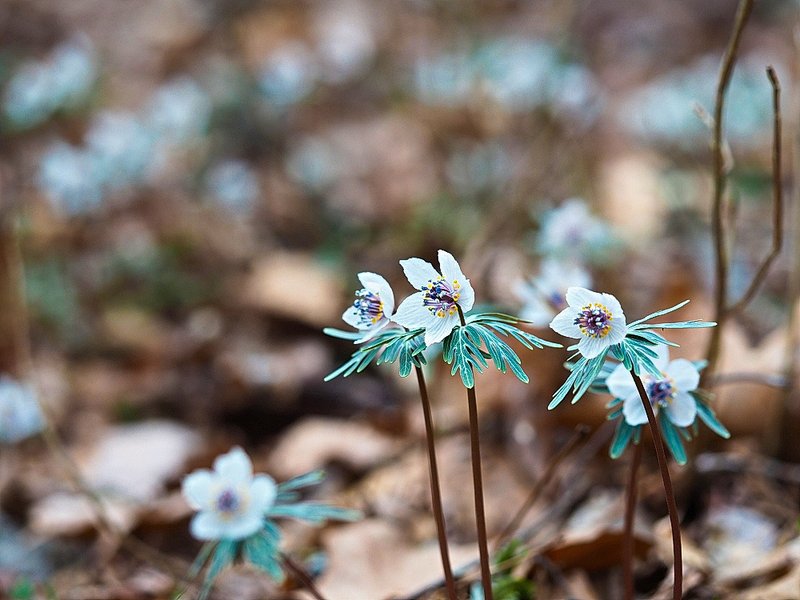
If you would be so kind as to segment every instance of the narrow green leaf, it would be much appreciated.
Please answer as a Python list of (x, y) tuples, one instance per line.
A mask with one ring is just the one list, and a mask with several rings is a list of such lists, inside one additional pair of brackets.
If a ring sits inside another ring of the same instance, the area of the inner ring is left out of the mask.
[(652, 313), (640, 319), (629, 324), (628, 328), (634, 327), (649, 320), (675, 311), (681, 308), (689, 303), (691, 301), (688, 299), (680, 303), (669, 308), (660, 310)]

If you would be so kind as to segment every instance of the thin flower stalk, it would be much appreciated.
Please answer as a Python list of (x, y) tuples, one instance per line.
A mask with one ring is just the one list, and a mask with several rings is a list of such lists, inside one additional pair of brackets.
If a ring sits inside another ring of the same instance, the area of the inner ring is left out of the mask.
[[(476, 523), (478, 538), (482, 586), (485, 600), (493, 600), (491, 571), (485, 517), (480, 448), (479, 429), (476, 394), (474, 385), (467, 388), (467, 394), (469, 418), (471, 457), (475, 508)], [(465, 328), (466, 324), (463, 313), (459, 306), (458, 313), (461, 325)]]
[(674, 570), (673, 595), (673, 600), (682, 600), (682, 553), (679, 521), (673, 488), (667, 464), (666, 454), (664, 450), (662, 434), (645, 387), (639, 376), (631, 368), (630, 373), (634, 380), (648, 420), (653, 439), (665, 494), (672, 534)]
[(432, 509), (435, 520), (444, 576), (448, 596), (450, 600), (457, 600), (456, 586), (449, 555), (449, 551), (441, 493), (441, 489), (436, 456), (433, 420), (431, 407), (423, 372), (421, 366), (415, 366), (418, 382), (426, 432), (426, 442), (428, 454)]
[(286, 569), (293, 574), (313, 597), (316, 600), (327, 600), (315, 586), (312, 579), (302, 566), (298, 565), (292, 558), (281, 552), (281, 560)]

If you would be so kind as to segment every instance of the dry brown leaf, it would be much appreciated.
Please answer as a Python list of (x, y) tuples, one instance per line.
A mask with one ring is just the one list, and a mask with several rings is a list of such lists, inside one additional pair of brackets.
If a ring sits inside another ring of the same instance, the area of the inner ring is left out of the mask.
[(365, 470), (385, 460), (395, 454), (400, 449), (401, 441), (380, 433), (366, 424), (338, 419), (316, 418), (309, 418), (303, 420), (284, 433), (270, 456), (269, 471), (280, 479), (293, 477), (325, 466), (333, 461), (341, 462), (357, 471)]

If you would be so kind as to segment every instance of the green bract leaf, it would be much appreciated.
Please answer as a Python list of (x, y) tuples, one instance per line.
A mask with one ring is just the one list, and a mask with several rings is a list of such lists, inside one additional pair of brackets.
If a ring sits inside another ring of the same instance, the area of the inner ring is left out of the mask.
[(401, 329), (389, 329), (369, 340), (352, 354), (349, 360), (324, 378), (324, 381), (329, 381), (339, 376), (346, 377), (354, 373), (363, 371), (368, 365), (374, 361), (378, 364), (400, 362), (400, 374), (404, 377), (408, 376), (414, 366), (421, 366), (425, 364), (425, 358), (421, 351), (425, 348), (423, 339), (424, 329), (419, 329), (408, 331)]
[(331, 337), (352, 341), (359, 340), (364, 336), (364, 332), (354, 331), (347, 331), (341, 330), (334, 328), (327, 327), (323, 329), (323, 333)]
[(283, 581), (284, 575), (281, 565), (280, 560), (279, 540), (274, 539), (271, 535), (263, 533), (260, 535), (255, 535), (250, 537), (245, 540), (243, 550), (245, 558), (255, 566), (266, 572), (272, 579), (279, 583)]
[(638, 325), (644, 323), (649, 320), (678, 310), (689, 303), (691, 301), (688, 299), (680, 303), (669, 308), (660, 310), (652, 313), (638, 320), (628, 324), (628, 329), (634, 328)]
[(283, 505), (275, 505), (266, 513), (270, 517), (283, 517), (296, 519), (312, 523), (321, 523), (327, 520), (350, 521), (359, 520), (362, 516), (360, 512), (355, 510), (336, 507), (324, 504), (314, 503), (308, 502)]
[(236, 540), (221, 540), (215, 545), (214, 549), (204, 583), (199, 596), (199, 600), (205, 600), (209, 594), (216, 578), (223, 569), (232, 563), (236, 556), (238, 550), (239, 544)]
[(603, 369), (604, 364), (608, 349), (605, 349), (601, 354), (594, 358), (588, 359), (582, 356), (571, 368), (571, 371), (565, 382), (555, 393), (552, 400), (548, 406), (548, 411), (559, 405), (569, 394), (571, 390), (573, 393), (572, 404), (576, 403), (586, 392)]
[(663, 413), (659, 413), (657, 417), (663, 435), (664, 441), (677, 463), (681, 465), (685, 465), (687, 461), (687, 456), (680, 436), (677, 429), (667, 417)]
[(616, 430), (609, 449), (609, 454), (611, 458), (615, 459), (622, 455), (629, 443), (634, 432), (638, 427), (633, 427), (628, 424), (624, 418), (621, 418), (617, 424)]
[(726, 439), (730, 438), (730, 433), (718, 419), (716, 415), (709, 405), (705, 401), (699, 393), (691, 392), (696, 401), (698, 417), (713, 431), (718, 435)]

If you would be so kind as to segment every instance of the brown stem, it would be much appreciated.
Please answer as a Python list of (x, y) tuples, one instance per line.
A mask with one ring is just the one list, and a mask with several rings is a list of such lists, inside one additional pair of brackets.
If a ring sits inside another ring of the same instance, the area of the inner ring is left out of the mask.
[(298, 564), (286, 554), (281, 553), (281, 558), (284, 565), (315, 599), (316, 600), (327, 600), (319, 591), (314, 584), (310, 575), (306, 572), (304, 568)]
[(457, 600), (456, 584), (453, 575), (449, 554), (445, 520), (442, 501), (435, 447), (434, 429), (431, 406), (422, 369), (416, 365), (416, 371), (425, 425), (429, 467), (432, 508), (436, 526), (444, 576), (449, 600)]
[(631, 369), (630, 371), (646, 413), (650, 427), (663, 484), (671, 528), (673, 547), (674, 569), (673, 600), (681, 600), (682, 594), (682, 578), (683, 574), (682, 563), (682, 555), (679, 518), (672, 485), (663, 444), (663, 438), (660, 427), (657, 421), (645, 388), (639, 376)]
[(704, 380), (714, 372), (719, 356), (722, 332), (727, 316), (727, 293), (729, 260), (724, 218), (726, 210), (725, 193), (726, 172), (724, 157), (724, 146), (722, 128), (725, 97), (734, 67), (742, 33), (753, 7), (754, 0), (741, 0), (738, 7), (733, 30), (721, 64), (715, 98), (712, 141), (713, 175), (714, 179), (712, 209), (712, 233), (714, 245), (715, 267), (715, 291), (714, 296), (715, 312), (714, 319), (719, 325), (712, 329), (706, 354), (708, 366), (704, 371)]
[[(475, 387), (473, 382), (473, 387), (467, 389), (469, 416), (471, 456), (476, 522), (478, 539), (482, 586), (485, 600), (493, 600), (491, 572), (488, 548), (488, 538), (486, 529), (480, 449), (479, 428)], [(457, 304), (461, 327), (467, 326), (461, 309)]]
[(765, 279), (773, 262), (780, 254), (783, 243), (783, 210), (781, 165), (782, 157), (780, 95), (781, 87), (773, 66), (767, 66), (767, 74), (773, 90), (773, 139), (772, 162), (773, 202), (773, 230), (772, 245), (768, 253), (761, 262), (746, 291), (738, 301), (726, 309), (728, 318), (744, 309), (752, 301)]
[(501, 547), (504, 542), (516, 532), (525, 516), (530, 510), (538, 499), (542, 491), (550, 481), (561, 463), (572, 451), (579, 442), (585, 438), (589, 431), (587, 427), (583, 426), (577, 426), (574, 433), (561, 450), (550, 460), (546, 469), (520, 508), (495, 540), (494, 545), (495, 550)]
[(642, 457), (642, 450), (643, 444), (639, 443), (634, 446), (634, 452), (630, 466), (629, 480), (627, 486), (623, 541), (623, 573), (625, 600), (633, 600), (634, 596), (633, 558), (634, 552), (634, 519), (637, 496), (637, 476)]

